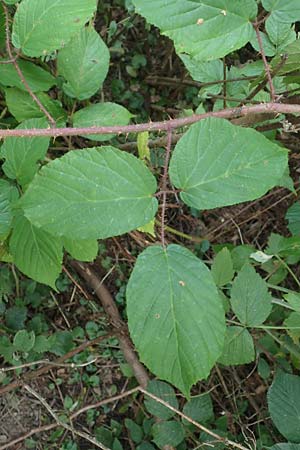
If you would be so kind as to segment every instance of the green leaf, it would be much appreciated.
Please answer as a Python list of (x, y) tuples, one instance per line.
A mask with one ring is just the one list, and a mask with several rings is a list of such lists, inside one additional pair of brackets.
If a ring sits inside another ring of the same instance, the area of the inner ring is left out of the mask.
[(281, 372), (275, 377), (275, 378), (268, 392), (268, 406), (272, 421), (283, 436), (289, 440), (296, 443), (300, 443), (300, 404), (299, 400), (300, 396), (300, 377)]
[(142, 428), (132, 420), (126, 417), (124, 422), (126, 427), (129, 431), (130, 432), (130, 436), (133, 442), (137, 444), (141, 443), (144, 434)]
[(283, 296), (286, 301), (290, 304), (296, 312), (300, 312), (300, 293), (292, 292), (287, 293), (289, 294), (284, 294)]
[(168, 381), (175, 385), (188, 397), (191, 385), (200, 379), (207, 377), (211, 369), (222, 350), (225, 331), (224, 314), (223, 307), (211, 274), (206, 266), (188, 250), (177, 245), (170, 245), (165, 249), (159, 246), (150, 247), (140, 254), (129, 280), (127, 288), (127, 309), (130, 333), (142, 361), (160, 378)]
[[(196, 397), (194, 397), (184, 405), (183, 412), (185, 415), (197, 422), (202, 423), (206, 423), (214, 420), (213, 404), (211, 397), (209, 393), (205, 393)], [(184, 426), (190, 423), (183, 419)]]
[(286, 443), (279, 443), (281, 444), (277, 444), (271, 447), (270, 450), (300, 450), (300, 444)]
[[(120, 126), (127, 125), (131, 119), (132, 115), (127, 109), (120, 105), (113, 103), (108, 102), (104, 103), (98, 103), (91, 105), (76, 112), (73, 117), (73, 127), (109, 126), (118, 125)], [(109, 140), (116, 135), (112, 134), (104, 134), (102, 135), (82, 135), (90, 140), (103, 141)]]
[(18, 199), (18, 193), (17, 189), (6, 180), (0, 179), (0, 238), (3, 237), (5, 238), (8, 234), (10, 230), (12, 222), (13, 216), (12, 204)]
[(247, 245), (241, 245), (234, 247), (232, 251), (231, 250), (231, 255), (233, 263), (233, 267), (235, 271), (239, 271), (243, 267), (246, 262), (249, 262), (250, 255), (254, 252), (255, 252), (255, 248), (253, 246)]
[(295, 32), (288, 23), (284, 23), (276, 19), (276, 18), (272, 13), (267, 19), (265, 25), (266, 30), (270, 39), (276, 48), (277, 53), (284, 50), (286, 46), (290, 44), (295, 41), (297, 36)]
[(27, 308), (22, 306), (14, 306), (6, 310), (5, 316), (5, 320), (6, 326), (16, 331), (24, 328), (27, 315)]
[(268, 242), (268, 247), (266, 253), (276, 255), (283, 257), (295, 257), (296, 261), (300, 256), (300, 236), (295, 236), (286, 238), (286, 237), (273, 233), (271, 233)]
[(181, 423), (174, 421), (166, 421), (168, 422), (162, 421), (164, 422), (159, 422), (153, 425), (152, 429), (153, 439), (154, 443), (161, 449), (167, 446), (175, 447), (181, 443), (184, 439), (185, 435), (183, 427)]
[(155, 230), (155, 220), (153, 219), (148, 223), (142, 226), (143, 227), (138, 227), (137, 230), (142, 232), (145, 233), (149, 234), (155, 238), (156, 237)]
[(109, 69), (109, 61), (110, 57), (108, 48), (94, 28), (90, 26), (80, 30), (63, 49), (59, 51), (57, 63), (58, 65), (58, 73), (66, 79), (66, 83), (63, 84), (63, 90), (69, 96), (81, 100), (89, 98), (93, 95), (100, 89)]
[[(266, 56), (274, 56), (276, 53), (276, 49), (272, 42), (271, 41), (268, 35), (263, 32), (259, 32), (260, 34), (261, 39), (264, 51)], [(259, 44), (256, 36), (253, 36), (250, 43), (251, 43), (252, 47), (258, 52), (260, 52), (260, 46)]]
[(266, 282), (264, 281), (251, 265), (246, 264), (238, 274), (233, 283), (231, 293), (231, 304), (234, 312), (242, 324), (252, 327), (259, 326), (264, 322), (271, 312), (272, 306), (271, 302), (272, 298), (268, 290)]
[[(18, 64), (30, 88), (33, 92), (48, 91), (52, 86), (56, 84), (55, 78), (48, 72), (35, 64), (31, 63), (31, 62), (19, 59)], [(0, 81), (2, 85), (10, 87), (16, 87), (24, 91), (28, 91), (22, 82), (13, 64), (2, 64), (0, 59)]]
[[(20, 185), (25, 186), (32, 180), (38, 168), (37, 161), (42, 160), (46, 155), (49, 144), (50, 138), (46, 137), (30, 137), (25, 139), (16, 137), (9, 137), (5, 139), (0, 152), (0, 156), (6, 160), (2, 167), (3, 171), (9, 178), (17, 180)], [(16, 129), (47, 128), (48, 125), (46, 119), (30, 119), (23, 122)]]
[(261, 134), (251, 129), (237, 127), (225, 120), (216, 118), (209, 118), (192, 125), (177, 144), (172, 156), (169, 169), (171, 180), (175, 187), (182, 190), (180, 196), (187, 205), (199, 209), (210, 209), (256, 199), (264, 194), (279, 182), (287, 166), (287, 151), (272, 143)]
[(101, 239), (125, 233), (145, 224), (152, 220), (157, 210), (157, 201), (153, 196), (156, 189), (156, 180), (144, 164), (134, 156), (111, 147), (102, 147), (71, 152), (43, 167), (33, 180), (23, 198), (22, 204), (26, 216), (35, 226), (40, 227), (52, 234), (73, 239)]
[(28, 352), (33, 348), (35, 341), (35, 335), (34, 331), (28, 332), (25, 330), (21, 330), (16, 333), (16, 334), (13, 341), (13, 344), (16, 350), (23, 352)]
[(59, 356), (65, 355), (68, 352), (73, 348), (74, 348), (73, 337), (71, 332), (67, 331), (59, 331), (61, 332), (56, 332), (53, 336), (53, 342), (51, 346), (51, 352)]
[(150, 149), (148, 145), (149, 137), (149, 132), (147, 131), (143, 132), (138, 133), (137, 138), (138, 154), (140, 159), (142, 160), (146, 160), (150, 161), (151, 160)]
[(75, 259), (81, 261), (85, 261), (89, 262), (93, 261), (96, 257), (98, 253), (98, 243), (96, 239), (88, 240), (89, 239), (83, 240), (77, 240), (69, 238), (63, 238), (62, 242), (64, 247), (69, 254)]
[(292, 312), (284, 321), (284, 325), (288, 328), (287, 332), (292, 339), (295, 344), (299, 346), (300, 332), (300, 312)]
[[(147, 391), (166, 402), (176, 409), (178, 408), (178, 402), (174, 390), (171, 386), (164, 382), (157, 380), (151, 380), (147, 386)], [(146, 395), (144, 400), (145, 406), (149, 413), (155, 416), (160, 419), (167, 420), (172, 418), (176, 414), (168, 408)]]
[(4, 13), (2, 4), (0, 4), (0, 48), (4, 48), (5, 46), (5, 39), (6, 35), (5, 30), (5, 15)]
[[(201, 62), (196, 59), (189, 56), (185, 54), (181, 54), (180, 57), (191, 76), (195, 81), (206, 83), (210, 83), (214, 81), (218, 81), (222, 80), (224, 76), (223, 71), (223, 62), (219, 59), (207, 62)], [(203, 97), (207, 93), (217, 95), (221, 92), (223, 87), (221, 83), (216, 84), (201, 88), (199, 96)]]
[(54, 238), (46, 232), (37, 228), (30, 223), (25, 217), (19, 216), (14, 220), (12, 235), (10, 241), (10, 252), (13, 256), (15, 265), (27, 276), (41, 283), (47, 284), (55, 289), (55, 282), (61, 270), (62, 258), (62, 246), (60, 239)]
[(244, 328), (237, 326), (231, 326), (227, 328), (223, 352), (221, 356), (218, 360), (218, 362), (224, 365), (237, 365), (246, 364), (252, 362), (255, 358), (255, 353), (253, 340), (249, 332)]
[(44, 56), (51, 53), (56, 50), (64, 47), (73, 35), (81, 29), (87, 21), (91, 19), (97, 7), (97, 0), (64, 0), (23, 0), (18, 7), (14, 18), (12, 38), (13, 45), (17, 48), (21, 48), (24, 54), (34, 57)]
[[(28, 92), (22, 91), (16, 88), (7, 88), (5, 90), (6, 100), (7, 106), (12, 115), (17, 119), (17, 121), (21, 122), (27, 119), (38, 118), (45, 118), (45, 114), (41, 111), (39, 107), (36, 103), (31, 97)], [(51, 99), (46, 93), (41, 92), (36, 94), (37, 97), (46, 109), (57, 122), (57, 125), (64, 126), (66, 119), (66, 113), (61, 106), (60, 102), (56, 100)]]
[(232, 280), (234, 275), (233, 264), (230, 251), (225, 247), (219, 252), (218, 252), (213, 261), (211, 269), (212, 274), (215, 282), (218, 287), (224, 286)]
[(288, 222), (288, 227), (290, 231), (293, 235), (300, 235), (300, 202), (295, 202), (288, 210), (286, 215), (285, 217)]
[[(288, 74), (297, 70), (299, 70), (300, 66), (300, 39), (296, 40), (284, 48), (284, 53), (287, 57), (287, 59), (282, 67), (277, 71), (276, 76), (285, 75), (283, 74)], [(271, 69), (275, 69), (278, 65), (282, 64), (282, 59), (281, 55), (276, 55), (272, 60), (270, 65)]]
[(133, 0), (137, 12), (145, 17), (147, 21), (159, 27), (162, 33), (171, 38), (174, 42), (177, 53), (186, 53), (194, 57), (199, 60), (206, 61), (223, 57), (229, 53), (244, 46), (252, 37), (254, 32), (251, 22), (256, 16), (257, 12), (257, 6), (255, 0), (244, 0), (241, 4), (240, 0), (205, 0), (201, 1), (181, 0), (154, 0), (150, 2), (147, 0)]
[(262, 4), (265, 10), (270, 11), (272, 16), (277, 20), (286, 23), (292, 23), (300, 20), (300, 5), (298, 0), (262, 0)]
[[(13, 259), (11, 255), (9, 254), (8, 245), (7, 241), (0, 241), (0, 261), (3, 262), (8, 262), (12, 263), (13, 261)], [(0, 299), (2, 294), (0, 288)]]
[(48, 337), (43, 335), (36, 336), (36, 337), (34, 345), (33, 350), (38, 353), (42, 353), (50, 351), (51, 347), (51, 343), (49, 338)]

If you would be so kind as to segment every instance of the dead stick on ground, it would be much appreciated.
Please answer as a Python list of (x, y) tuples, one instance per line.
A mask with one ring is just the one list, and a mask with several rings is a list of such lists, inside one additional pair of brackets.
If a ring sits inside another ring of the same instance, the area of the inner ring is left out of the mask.
[(88, 347), (95, 345), (108, 338), (112, 336), (112, 333), (105, 334), (107, 335), (97, 337), (93, 340), (85, 342), (76, 348), (70, 351), (64, 355), (56, 359), (51, 365), (47, 364), (47, 365), (37, 370), (30, 371), (30, 372), (23, 375), (22, 379), (19, 379), (7, 385), (0, 388), (0, 396), (22, 386), (24, 382), (27, 382), (36, 378), (39, 376), (43, 375), (50, 371), (54, 364), (58, 366), (66, 360), (71, 358), (77, 354), (84, 350)]
[(88, 434), (77, 430), (73, 427), (66, 423), (60, 420), (60, 419), (43, 397), (41, 397), (39, 393), (37, 393), (34, 389), (27, 385), (24, 385), (24, 388), (32, 395), (39, 400), (39, 401), (47, 410), (51, 416), (52, 416), (59, 426), (84, 439), (88, 441), (97, 447), (102, 449), (103, 450), (110, 450), (110, 449), (94, 438)]
[(118, 338), (121, 349), (127, 362), (131, 367), (139, 384), (143, 387), (146, 387), (149, 381), (149, 377), (146, 370), (139, 360), (135, 352), (128, 334), (128, 327), (122, 319), (112, 296), (97, 274), (86, 264), (72, 260), (71, 265), (80, 275), (86, 281), (90, 288), (94, 291), (101, 302), (106, 313), (110, 319)]
[(223, 437), (213, 432), (207, 428), (192, 419), (160, 398), (154, 395), (141, 387), (140, 386), (139, 391), (143, 393), (147, 396), (166, 407), (177, 414), (179, 416), (187, 421), (192, 424), (200, 430), (206, 433), (217, 440), (217, 441), (222, 442), (235, 448), (242, 450), (249, 450), (249, 447), (246, 447), (240, 444)]

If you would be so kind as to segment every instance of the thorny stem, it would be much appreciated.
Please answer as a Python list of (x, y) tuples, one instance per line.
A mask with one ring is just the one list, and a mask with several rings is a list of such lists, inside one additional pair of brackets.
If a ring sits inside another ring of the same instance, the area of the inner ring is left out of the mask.
[(270, 69), (270, 67), (266, 58), (265, 52), (263, 46), (262, 40), (259, 29), (259, 25), (258, 23), (254, 23), (253, 25), (256, 33), (257, 39), (259, 45), (260, 51), (264, 65), (270, 89), (270, 96), (271, 102), (275, 102), (275, 91), (271, 74)]
[(167, 188), (168, 170), (171, 151), (172, 141), (172, 129), (169, 127), (167, 131), (167, 142), (165, 160), (164, 165), (164, 169), (162, 181), (162, 198), (161, 221), (161, 242), (163, 247), (165, 248), (165, 218), (166, 208), (167, 192)]
[[(267, 84), (268, 82), (268, 78), (264, 79), (261, 83), (257, 84), (259, 85), (239, 104), (241, 105), (252, 100)], [(271, 75), (271, 76), (273, 79), (286, 62), (288, 58), (288, 56), (289, 55), (285, 54), (281, 56), (281, 60), (279, 63), (272, 72)]]
[(13, 129), (5, 130), (0, 129), (0, 138), (17, 137), (50, 136), (48, 137), (71, 136), (84, 135), (88, 134), (92, 135), (113, 134), (119, 134), (138, 133), (144, 131), (166, 131), (169, 129), (174, 129), (190, 125), (206, 118), (214, 117), (230, 119), (247, 116), (251, 114), (270, 114), (268, 113), (296, 114), (300, 114), (300, 104), (289, 104), (269, 102), (251, 106), (245, 106), (230, 108), (218, 111), (195, 115), (187, 117), (157, 122), (153, 122), (122, 126), (97, 126), (72, 128), (74, 127), (54, 128)]
[(16, 59), (13, 54), (10, 42), (9, 16), (8, 8), (3, 0), (1, 0), (5, 16), (5, 23), (6, 45), (6, 49), (11, 62), (14, 66), (22, 83), (26, 89), (28, 93), (44, 114), (53, 127), (57, 124), (55, 120), (42, 104), (38, 98), (31, 89), (23, 74), (23, 73), (18, 64)]

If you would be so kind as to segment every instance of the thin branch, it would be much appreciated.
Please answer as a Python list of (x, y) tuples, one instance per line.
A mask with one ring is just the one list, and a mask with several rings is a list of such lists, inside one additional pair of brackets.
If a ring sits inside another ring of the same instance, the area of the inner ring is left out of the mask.
[(122, 319), (112, 296), (102, 281), (94, 271), (86, 264), (76, 261), (69, 262), (72, 266), (87, 283), (91, 290), (95, 292), (100, 301), (114, 328), (116, 336), (119, 341), (120, 347), (128, 364), (130, 365), (139, 384), (146, 388), (149, 381), (149, 377), (146, 370), (139, 360), (135, 352), (128, 334), (128, 329), (126, 324)]
[(168, 86), (173, 85), (183, 85), (197, 87), (199, 88), (211, 86), (218, 84), (230, 83), (235, 82), (241, 81), (245, 81), (249, 80), (249, 81), (257, 79), (257, 76), (240, 77), (228, 79), (209, 81), (211, 82), (200, 82), (192, 80), (184, 79), (184, 80), (177, 78), (152, 76), (148, 76), (145, 81), (151, 85), (164, 85)]
[(69, 136), (84, 135), (88, 134), (92, 135), (113, 134), (119, 134), (138, 133), (144, 131), (167, 131), (169, 128), (174, 129), (190, 125), (206, 118), (214, 117), (230, 119), (247, 116), (250, 114), (266, 114), (271, 113), (296, 114), (300, 114), (300, 104), (292, 104), (276, 103), (270, 102), (257, 105), (236, 107), (218, 111), (194, 115), (189, 117), (174, 119), (165, 121), (144, 123), (124, 126), (99, 126), (72, 128), (74, 127), (35, 129), (22, 129), (0, 130), (0, 138), (17, 137), (50, 136), (50, 137)]
[(38, 106), (39, 108), (47, 118), (50, 123), (54, 126), (57, 124), (55, 120), (43, 105), (38, 98), (31, 89), (23, 74), (23, 73), (18, 64), (16, 59), (13, 54), (12, 51), (10, 40), (9, 16), (8, 8), (3, 0), (2, 1), (2, 6), (4, 11), (5, 17), (5, 23), (6, 45), (6, 49), (9, 57), (17, 72), (20, 79), (22, 83), (33, 100)]
[(91, 409), (97, 409), (101, 406), (118, 401), (131, 395), (135, 393), (139, 392), (140, 389), (141, 388), (137, 387), (130, 390), (124, 392), (113, 397), (107, 398), (109, 399), (100, 400), (100, 401), (93, 404), (87, 405), (76, 411), (70, 416), (70, 420), (73, 420), (80, 415), (85, 412)]
[(5, 450), (15, 446), (21, 442), (26, 441), (24, 440), (28, 439), (36, 434), (51, 430), (59, 426), (56, 422), (51, 424), (35, 428), (13, 440), (9, 442), (8, 442), (2, 446), (0, 446), (0, 450)]
[(103, 450), (110, 450), (110, 449), (94, 438), (88, 434), (84, 432), (79, 431), (70, 425), (62, 421), (61, 420), (44, 398), (40, 396), (41, 395), (28, 385), (24, 385), (24, 388), (33, 396), (39, 400), (39, 401), (45, 408), (54, 419), (57, 422), (58, 426), (59, 426), (76, 435), (88, 441), (97, 447), (102, 449)]
[(59, 365), (68, 359), (72, 358), (74, 356), (89, 347), (96, 345), (102, 341), (112, 336), (112, 332), (107, 334), (96, 338), (95, 339), (86, 341), (79, 346), (72, 350), (68, 352), (64, 355), (56, 359), (53, 364), (49, 365), (49, 364), (37, 370), (29, 371), (31, 372), (23, 374), (23, 379), (19, 379), (12, 382), (11, 383), (0, 388), (0, 396), (22, 386), (24, 381), (27, 382), (47, 373), (48, 373), (53, 365)]
[(171, 151), (172, 141), (172, 130), (170, 127), (167, 131), (167, 142), (165, 158), (164, 164), (164, 168), (162, 180), (162, 198), (161, 221), (161, 242), (163, 247), (165, 247), (165, 218), (166, 208), (167, 192), (167, 188), (168, 170)]
[(266, 55), (263, 46), (262, 40), (259, 29), (259, 25), (256, 23), (253, 24), (256, 33), (257, 39), (259, 45), (260, 51), (264, 65), (266, 74), (268, 81), (270, 89), (270, 96), (271, 102), (275, 102), (276, 95), (271, 74), (270, 67), (266, 58)]
[(170, 410), (174, 412), (179, 416), (195, 426), (195, 427), (211, 436), (216, 439), (216, 440), (225, 444), (241, 450), (249, 450), (249, 448), (223, 437), (212, 431), (207, 428), (189, 417), (160, 398), (147, 391), (146, 389), (139, 387), (139, 391), (143, 393), (147, 396), (166, 407)]
[[(252, 100), (261, 90), (265, 88), (265, 87), (268, 83), (268, 78), (266, 78), (260, 82), (256, 87), (240, 104), (241, 105)], [(283, 67), (286, 62), (288, 58), (288, 54), (285, 54), (281, 55), (281, 60), (279, 63), (271, 73), (271, 77), (274, 78), (282, 67)]]

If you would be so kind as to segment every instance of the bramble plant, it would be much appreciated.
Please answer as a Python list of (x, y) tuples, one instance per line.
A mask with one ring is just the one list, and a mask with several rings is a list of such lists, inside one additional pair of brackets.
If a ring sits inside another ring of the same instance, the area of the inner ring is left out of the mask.
[[(94, 27), (93, 19), (97, 9), (97, 0), (3, 0), (0, 6), (0, 42), (3, 56), (0, 62), (0, 87), (5, 100), (1, 125), (0, 234), (0, 261), (13, 264), (29, 278), (57, 290), (56, 282), (61, 272), (64, 252), (77, 261), (93, 262), (98, 254), (98, 241), (138, 230), (154, 234), (157, 221), (160, 233), (155, 242), (138, 255), (126, 288), (126, 303), (129, 331), (141, 362), (157, 377), (174, 385), (190, 400), (191, 387), (198, 381), (207, 378), (216, 363), (229, 366), (250, 363), (256, 359), (256, 347), (250, 330), (259, 329), (271, 332), (272, 327), (265, 323), (277, 307), (286, 313), (282, 329), (287, 330), (290, 341), (286, 345), (299, 369), (300, 293), (278, 285), (289, 275), (293, 277), (297, 290), (300, 284), (292, 268), (300, 259), (300, 203), (295, 203), (286, 214), (292, 238), (272, 234), (264, 251), (244, 245), (233, 248), (220, 246), (210, 268), (190, 248), (167, 242), (166, 229), (167, 196), (175, 193), (190, 210), (203, 211), (258, 199), (276, 186), (284, 186), (296, 193), (289, 171), (289, 152), (270, 135), (256, 130), (264, 122), (288, 132), (298, 131), (290, 118), (300, 113), (300, 105), (283, 101), (291, 91), (300, 90), (299, 71), (300, 42), (293, 26), (300, 18), (299, 0), (151, 0), (132, 0), (135, 11), (173, 41), (177, 53), (193, 80), (202, 84), (199, 94), (201, 103), (192, 115), (160, 122), (129, 124), (135, 116), (123, 106), (112, 102), (91, 102), (91, 98), (100, 91), (109, 71), (110, 51)], [(278, 430), (290, 443), (274, 445), (273, 450), (298, 450), (300, 442), (299, 376), (278, 372), (268, 394), (270, 415)], [(148, 144), (149, 132), (165, 131), (165, 153), (160, 185), (152, 166)], [(92, 145), (53, 159), (47, 155), (51, 139), (77, 135)], [(12, 363), (13, 351), (27, 353), (37, 351), (35, 332), (19, 329), (4, 359)], [(226, 58), (249, 44), (261, 55), (261, 59), (238, 66), (226, 64)], [(154, 424), (155, 443), (161, 448), (168, 444), (161, 437), (172, 429), (171, 415), (161, 417), (167, 421)], [(117, 136), (129, 133), (137, 135), (138, 154), (117, 148)], [(173, 149), (174, 130), (180, 128), (183, 133)], [(184, 439), (184, 432), (177, 429), (177, 446)], [(208, 98), (215, 98), (212, 112), (206, 108)], [(40, 344), (45, 351), (52, 347), (40, 338)], [(283, 298), (273, 298), (273, 290), (283, 292)], [(129, 418), (126, 427), (135, 429)]]

